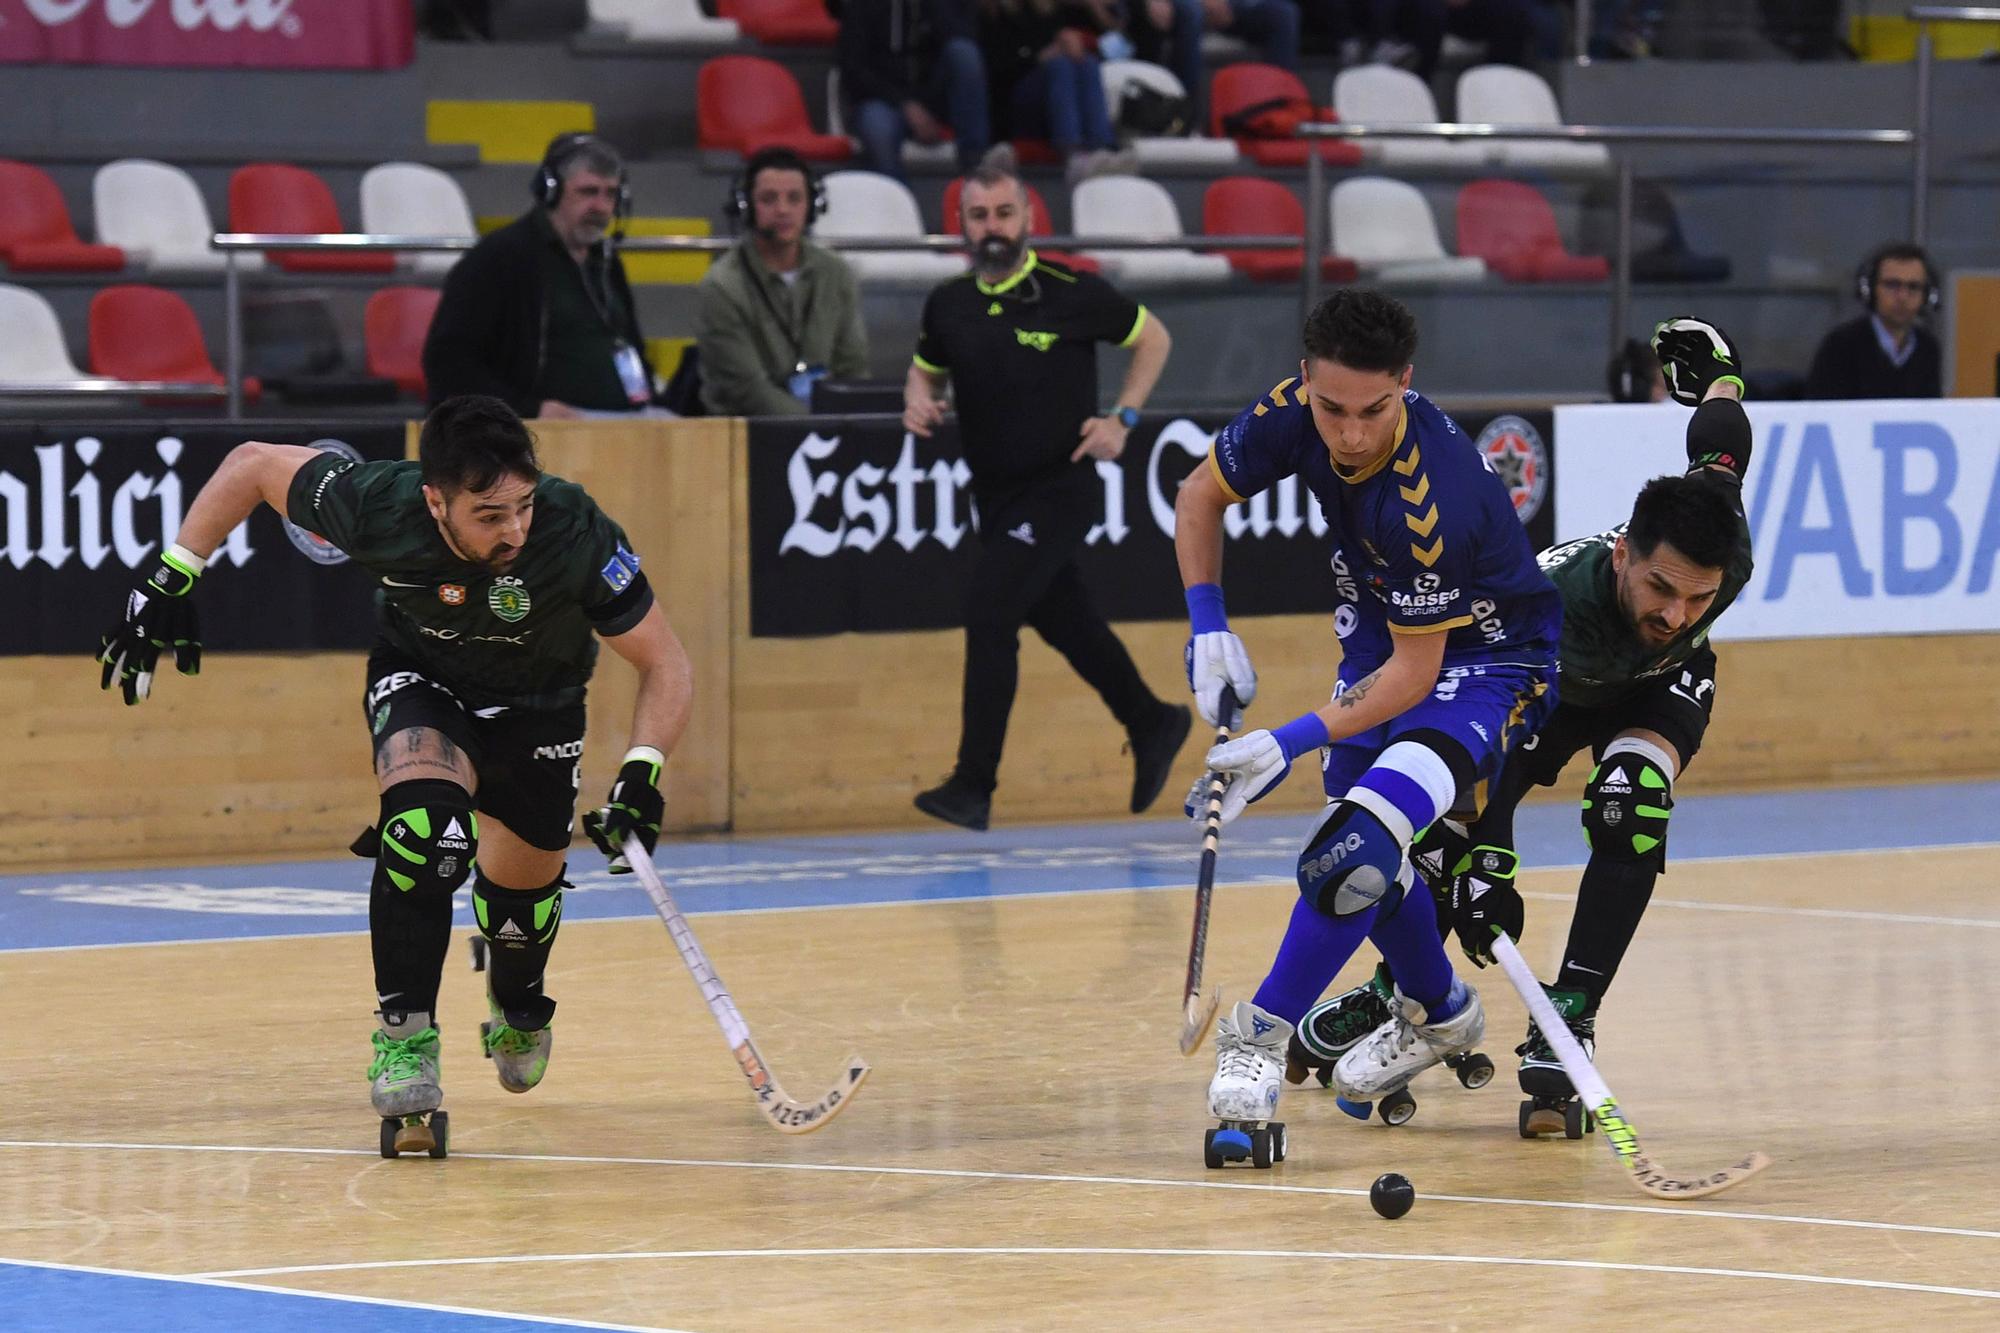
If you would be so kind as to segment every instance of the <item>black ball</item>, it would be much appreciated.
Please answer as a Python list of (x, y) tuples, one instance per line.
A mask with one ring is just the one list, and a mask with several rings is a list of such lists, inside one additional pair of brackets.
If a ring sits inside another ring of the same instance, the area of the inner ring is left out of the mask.
[(1389, 1173), (1376, 1178), (1369, 1191), (1370, 1203), (1376, 1212), (1384, 1218), (1394, 1220), (1402, 1217), (1410, 1211), (1414, 1203), (1415, 1193), (1413, 1186), (1404, 1176), (1396, 1173)]

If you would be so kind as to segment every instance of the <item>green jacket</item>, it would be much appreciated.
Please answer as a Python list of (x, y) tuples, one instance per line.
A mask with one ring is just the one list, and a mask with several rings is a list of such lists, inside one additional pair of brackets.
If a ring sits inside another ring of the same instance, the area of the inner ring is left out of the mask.
[(856, 282), (850, 269), (837, 255), (806, 242), (802, 247), (799, 278), (789, 286), (766, 266), (747, 240), (724, 254), (700, 281), (697, 332), (704, 404), (712, 414), (752, 416), (806, 413), (808, 407), (790, 392), (787, 383), (801, 361), (810, 366), (824, 366), (834, 379), (864, 378), (869, 359)]

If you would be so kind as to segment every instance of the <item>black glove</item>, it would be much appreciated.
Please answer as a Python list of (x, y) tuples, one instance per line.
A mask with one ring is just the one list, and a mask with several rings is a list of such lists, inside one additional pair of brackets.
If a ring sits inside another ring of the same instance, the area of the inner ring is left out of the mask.
[(1524, 905), (1514, 883), (1519, 863), (1518, 856), (1509, 849), (1488, 845), (1475, 846), (1458, 864), (1451, 880), (1454, 927), (1467, 958), (1481, 968), (1496, 960), (1491, 948), (1497, 930), (1518, 942), (1524, 927)]
[(1699, 406), (1708, 389), (1719, 380), (1734, 379), (1740, 393), (1743, 389), (1741, 362), (1735, 346), (1718, 326), (1693, 317), (1677, 317), (1657, 325), (1650, 343), (1659, 360), (1668, 390), (1675, 400), (1688, 406)]
[(664, 812), (664, 800), (658, 786), (662, 763), (649, 752), (628, 754), (603, 808), (586, 812), (582, 821), (587, 834), (608, 859), (610, 874), (625, 874), (633, 871), (624, 854), (626, 838), (636, 835), (649, 855), (656, 848)]
[(129, 593), (123, 618), (101, 637), (101, 689), (110, 689), (116, 680), (128, 707), (149, 696), (152, 678), (162, 648), (173, 647), (177, 669), (184, 675), (197, 675), (200, 669), (201, 645), (197, 614), (190, 593), (200, 572), (200, 563), (176, 547), (168, 551), (151, 575)]

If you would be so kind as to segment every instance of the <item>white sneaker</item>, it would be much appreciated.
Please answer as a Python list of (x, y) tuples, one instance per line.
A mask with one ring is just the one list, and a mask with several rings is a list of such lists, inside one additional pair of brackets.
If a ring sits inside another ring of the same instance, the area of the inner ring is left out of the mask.
[(1466, 1003), (1454, 1017), (1437, 1024), (1423, 1024), (1424, 1009), (1395, 988), (1389, 1020), (1344, 1054), (1334, 1068), (1334, 1082), (1341, 1096), (1356, 1102), (1372, 1102), (1407, 1086), (1416, 1076), (1448, 1056), (1471, 1051), (1484, 1034), (1484, 1012), (1477, 991), (1468, 985)]
[(1286, 1063), (1286, 1050), (1294, 1026), (1247, 1001), (1239, 1001), (1232, 1011), (1219, 1017), (1215, 1039), (1218, 1056), (1217, 1070), (1209, 1089), (1209, 1110), (1217, 1119), (1263, 1123), (1274, 1118)]

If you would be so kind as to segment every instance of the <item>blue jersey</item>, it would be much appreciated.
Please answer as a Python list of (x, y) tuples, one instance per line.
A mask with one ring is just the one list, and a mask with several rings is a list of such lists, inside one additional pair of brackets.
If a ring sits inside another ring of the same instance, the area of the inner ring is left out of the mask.
[(1244, 501), (1289, 475), (1299, 476), (1318, 499), (1330, 529), (1337, 599), (1335, 630), (1342, 643), (1341, 677), (1350, 682), (1385, 662), (1393, 649), (1392, 633), (1446, 633), (1445, 664), (1512, 662), (1537, 667), (1554, 663), (1561, 626), (1561, 601), (1542, 571), (1506, 488), (1478, 450), (1442, 411), (1415, 391), (1406, 391), (1394, 445), (1384, 457), (1358, 474), (1338, 470), (1316, 428), (1303, 384), (1289, 378), (1238, 416), (1219, 434), (1208, 458), (1212, 471), (1231, 500)]

